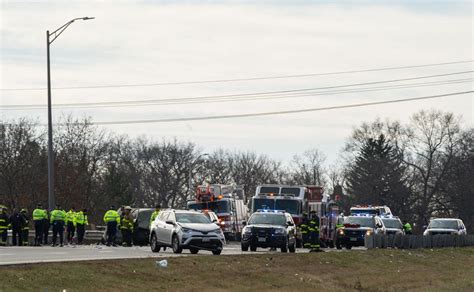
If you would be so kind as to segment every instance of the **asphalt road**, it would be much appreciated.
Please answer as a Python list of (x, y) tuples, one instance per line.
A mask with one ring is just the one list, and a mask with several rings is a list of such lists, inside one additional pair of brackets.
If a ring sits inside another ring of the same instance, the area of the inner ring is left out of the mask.
[[(53, 247), (48, 246), (36, 247), (0, 247), (0, 265), (7, 265), (33, 263), (75, 261), (98, 260), (137, 258), (163, 258), (181, 256), (196, 256), (190, 254), (189, 250), (184, 250), (182, 254), (174, 254), (169, 247), (164, 251), (162, 250), (158, 253), (151, 252), (150, 247), (110, 247), (98, 245), (86, 245), (82, 246), (75, 246)], [(222, 255), (251, 255), (255, 253), (251, 252), (242, 252), (239, 243), (229, 243), (224, 248)], [(279, 250), (275, 251), (269, 251), (269, 249), (261, 249), (259, 248), (256, 253), (280, 253)], [(198, 255), (212, 255), (211, 251), (204, 251), (200, 250)], [(297, 253), (309, 252), (304, 249), (297, 249)], [(326, 251), (336, 251), (334, 248)]]

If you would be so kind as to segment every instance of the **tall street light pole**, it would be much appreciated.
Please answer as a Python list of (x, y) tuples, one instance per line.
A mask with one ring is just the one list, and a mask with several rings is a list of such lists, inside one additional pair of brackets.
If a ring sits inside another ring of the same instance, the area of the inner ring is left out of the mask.
[(95, 18), (93, 17), (84, 17), (80, 18), (76, 18), (71, 20), (51, 33), (47, 29), (46, 33), (47, 47), (47, 81), (48, 103), (48, 205), (50, 210), (53, 210), (55, 204), (54, 193), (54, 165), (53, 140), (52, 121), (51, 98), (51, 87), (50, 64), (50, 46), (57, 37), (64, 32), (67, 27), (77, 20), (90, 20)]
[(192, 197), (192, 188), (193, 190), (192, 183), (192, 170), (194, 169), (194, 165), (198, 162), (201, 157), (205, 156), (209, 156), (209, 154), (208, 153), (204, 153), (200, 155), (191, 163), (189, 170), (188, 183), (188, 195), (190, 200)]

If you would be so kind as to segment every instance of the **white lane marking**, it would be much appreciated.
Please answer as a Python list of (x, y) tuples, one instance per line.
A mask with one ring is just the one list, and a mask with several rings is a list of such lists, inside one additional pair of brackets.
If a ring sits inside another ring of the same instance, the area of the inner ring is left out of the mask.
[(61, 255), (67, 254), (67, 252), (51, 252), (48, 254)]
[(17, 254), (15, 254), (0, 254), (0, 256), (13, 256)]
[(97, 252), (102, 253), (111, 253), (115, 251), (110, 250), (101, 250)]

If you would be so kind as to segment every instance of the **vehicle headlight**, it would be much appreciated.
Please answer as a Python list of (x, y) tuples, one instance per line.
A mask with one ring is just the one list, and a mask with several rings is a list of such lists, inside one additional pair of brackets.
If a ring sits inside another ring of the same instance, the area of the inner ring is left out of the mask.
[(181, 227), (182, 232), (187, 233), (192, 232), (192, 229), (182, 227), (182, 229)]
[(246, 227), (246, 228), (243, 229), (243, 233), (247, 234), (251, 234), (252, 232), (251, 228)]
[(284, 234), (285, 233), (285, 229), (281, 228), (277, 229), (275, 229), (274, 232), (274, 234)]
[(373, 234), (373, 231), (371, 230), (367, 230), (366, 232), (366, 236), (369, 236)]
[(338, 232), (339, 235), (343, 236), (345, 233), (344, 229), (339, 229)]

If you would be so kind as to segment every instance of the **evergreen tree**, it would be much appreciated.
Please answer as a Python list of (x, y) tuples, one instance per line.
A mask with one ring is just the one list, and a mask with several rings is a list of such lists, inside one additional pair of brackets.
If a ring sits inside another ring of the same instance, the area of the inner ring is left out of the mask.
[(408, 212), (408, 200), (410, 196), (410, 191), (406, 186), (404, 177), (405, 171), (400, 154), (386, 139), (382, 133), (377, 139), (371, 138), (367, 138), (361, 146), (354, 162), (351, 166), (348, 174), (347, 181), (348, 190), (356, 204), (386, 205), (391, 208), (394, 214), (406, 217)]

